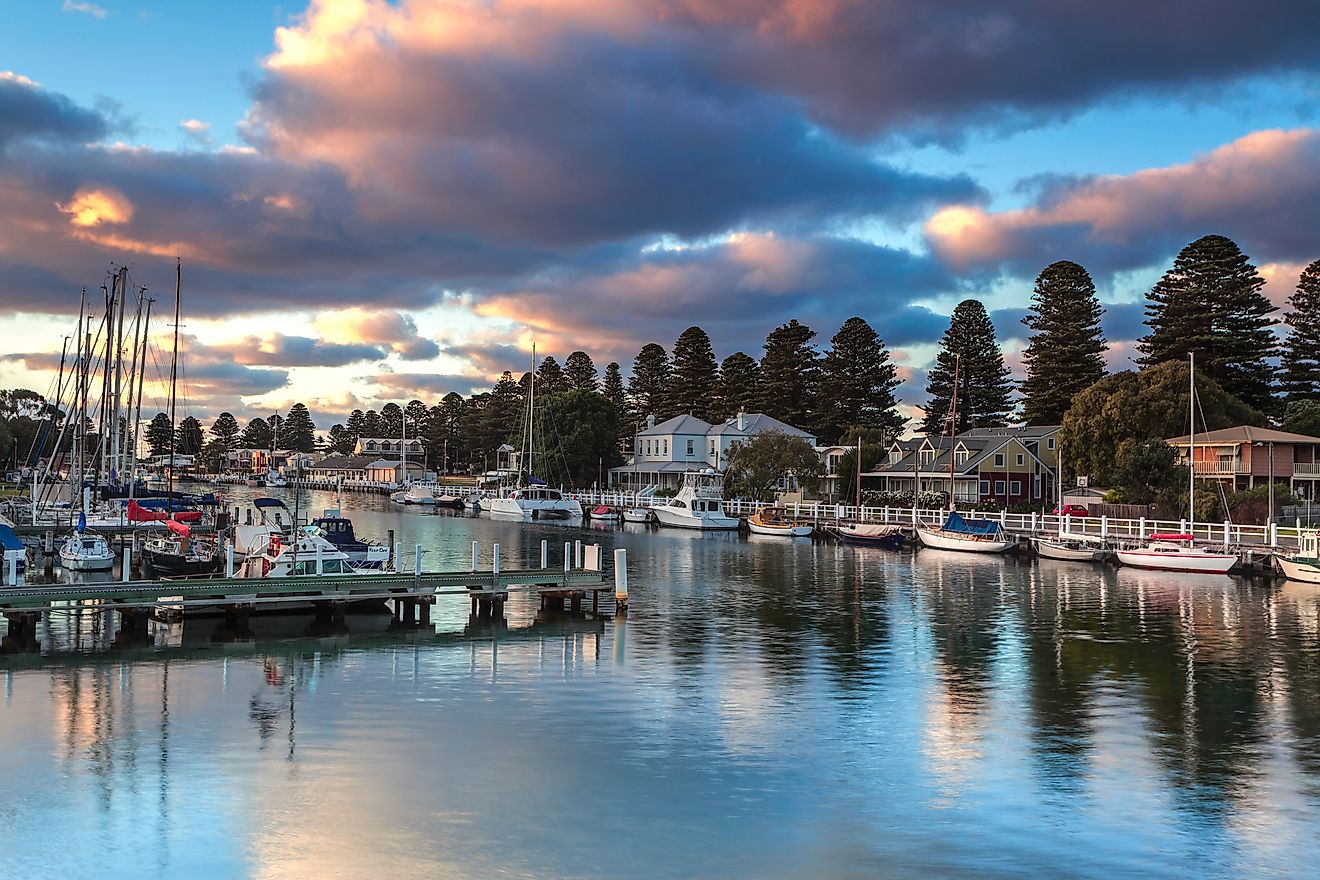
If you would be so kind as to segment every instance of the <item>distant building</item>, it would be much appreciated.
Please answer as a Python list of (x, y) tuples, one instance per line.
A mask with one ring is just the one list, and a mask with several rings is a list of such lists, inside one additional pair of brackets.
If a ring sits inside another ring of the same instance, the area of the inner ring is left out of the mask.
[(610, 484), (618, 487), (639, 488), (650, 486), (677, 488), (685, 471), (707, 468), (720, 471), (725, 469), (730, 448), (735, 444), (765, 433), (776, 432), (800, 438), (814, 447), (817, 441), (814, 435), (761, 413), (740, 413), (733, 418), (715, 425), (690, 415), (680, 415), (657, 424), (653, 417), (648, 418), (647, 428), (635, 435), (633, 460), (610, 471)]
[(425, 454), (423, 442), (418, 438), (409, 438), (405, 440), (398, 438), (377, 438), (359, 437), (354, 446), (353, 455), (373, 455), (383, 458), (401, 458), (404, 448), (409, 459), (415, 458), (421, 462)]
[(408, 480), (425, 478), (427, 473), (422, 461), (408, 461), (406, 467), (397, 459), (386, 459), (373, 455), (329, 455), (305, 468), (303, 472), (309, 479), (335, 481), (339, 480), (398, 484)]
[(862, 476), (864, 489), (898, 492), (904, 491), (949, 493), (952, 484), (954, 498), (957, 502), (992, 504), (1006, 507), (1021, 503), (1052, 505), (1056, 499), (1057, 437), (1058, 425), (973, 429), (958, 435), (951, 444), (948, 437), (923, 437), (894, 441), (890, 444), (886, 461)]
[[(1287, 483), (1294, 493), (1310, 500), (1316, 500), (1317, 483), (1320, 479), (1320, 438), (1265, 428), (1239, 426), (1196, 434), (1194, 438), (1195, 471), (1198, 480), (1216, 480), (1230, 490), (1244, 490), (1260, 485), (1268, 485), (1271, 468), (1275, 481)], [(1191, 438), (1187, 435), (1168, 439), (1167, 443), (1178, 451), (1182, 464), (1186, 467)]]

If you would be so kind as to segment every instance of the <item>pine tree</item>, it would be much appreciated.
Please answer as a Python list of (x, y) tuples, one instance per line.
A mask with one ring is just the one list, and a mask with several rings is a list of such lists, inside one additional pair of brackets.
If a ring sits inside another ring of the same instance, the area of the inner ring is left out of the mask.
[(180, 455), (199, 455), (203, 444), (203, 431), (200, 423), (195, 417), (187, 416), (179, 424), (175, 433), (175, 452)]
[(270, 444), (271, 448), (283, 449), (287, 448), (283, 424), (284, 420), (282, 416), (277, 413), (273, 413), (271, 417), (267, 422), (271, 438)]
[(951, 399), (954, 385), (955, 367), (958, 376), (956, 433), (960, 433), (973, 427), (1000, 427), (1006, 424), (1012, 409), (1009, 373), (997, 344), (993, 326), (983, 305), (977, 300), (965, 300), (955, 308), (935, 361), (928, 374), (927, 392), (930, 396), (922, 426), (923, 433), (938, 435), (947, 431)]
[(365, 413), (362, 423), (362, 432), (357, 436), (372, 438), (386, 437), (384, 420), (381, 414), (375, 410), (370, 410)]
[(885, 344), (871, 326), (859, 316), (847, 319), (831, 341), (831, 348), (825, 355), (822, 366), (822, 412), (827, 418), (821, 422), (822, 433), (836, 441), (846, 428), (877, 430), (896, 435), (907, 421), (898, 414), (894, 391), (900, 383)]
[(222, 412), (215, 420), (209, 430), (211, 437), (221, 442), (226, 450), (236, 449), (241, 429), (235, 417), (230, 412)]
[(483, 432), (492, 459), (497, 447), (505, 442), (516, 441), (522, 432), (523, 423), (525, 394), (523, 386), (513, 379), (511, 372), (505, 371), (495, 385), (491, 393), (487, 408), (486, 417), (490, 427)]
[(356, 438), (341, 424), (334, 424), (329, 431), (328, 444), (330, 453), (346, 455), (352, 452)]
[(536, 373), (536, 392), (538, 396), (547, 396), (568, 390), (568, 381), (562, 369), (553, 356), (547, 356), (542, 362)]
[(669, 382), (665, 397), (665, 410), (672, 414), (689, 414), (704, 420), (708, 420), (718, 374), (718, 367), (709, 337), (700, 327), (692, 326), (681, 333), (674, 345)]
[(1095, 288), (1089, 273), (1079, 264), (1066, 260), (1052, 263), (1041, 271), (1036, 281), (1031, 308), (1023, 323), (1034, 332), (1022, 353), (1027, 375), (1021, 386), (1024, 421), (1030, 425), (1058, 425), (1076, 395), (1105, 376), (1104, 354), (1108, 348), (1099, 323), (1103, 312), (1095, 293)]
[(1146, 313), (1150, 333), (1138, 342), (1143, 367), (1175, 360), (1186, 362), (1189, 352), (1196, 352), (1197, 370), (1215, 380), (1224, 390), (1255, 408), (1270, 413), (1275, 407), (1271, 386), (1273, 372), (1267, 360), (1278, 354), (1278, 344), (1271, 327), (1277, 322), (1269, 316), (1278, 309), (1260, 292), (1265, 282), (1234, 241), (1224, 236), (1207, 235), (1181, 249), (1172, 266), (1153, 287)]
[(756, 360), (742, 352), (735, 352), (724, 359), (720, 366), (712, 409), (712, 419), (718, 423), (733, 417), (740, 412), (760, 412), (763, 408), (763, 392), (760, 366)]
[(672, 415), (667, 410), (665, 397), (669, 382), (671, 369), (668, 353), (657, 343), (649, 343), (641, 349), (634, 361), (632, 373), (628, 385), (628, 395), (633, 413), (639, 421), (653, 415), (657, 421), (662, 421)]
[(397, 404), (392, 402), (383, 406), (380, 413), (381, 429), (382, 433), (376, 436), (387, 438), (400, 438), (403, 430), (403, 409)]
[(600, 392), (617, 407), (622, 417), (627, 409), (627, 401), (626, 394), (619, 364), (615, 361), (607, 364)]
[(168, 416), (162, 412), (158, 412), (151, 420), (146, 429), (145, 435), (151, 456), (170, 455), (173, 434)]
[(305, 405), (301, 403), (295, 403), (290, 409), (281, 426), (280, 433), (280, 443), (282, 448), (304, 452), (312, 452), (315, 445), (315, 426)]
[(811, 341), (816, 335), (815, 331), (794, 319), (772, 331), (767, 337), (760, 365), (764, 392), (764, 412), (795, 427), (809, 429), (814, 427), (820, 406), (818, 397), (821, 377), (820, 358)]
[(356, 440), (361, 436), (367, 436), (365, 431), (366, 425), (366, 414), (360, 409), (354, 409), (350, 414), (345, 424), (345, 433), (353, 439), (350, 445), (350, 449), (356, 444)]
[(404, 416), (406, 423), (406, 434), (409, 438), (421, 436), (428, 419), (429, 412), (428, 408), (422, 401), (415, 399), (409, 402), (404, 409)]
[(239, 441), (242, 448), (249, 449), (269, 449), (271, 442), (271, 432), (268, 423), (263, 419), (258, 417), (251, 420), (241, 433)]
[(569, 390), (577, 390), (598, 391), (598, 385), (597, 370), (590, 356), (582, 351), (573, 351), (565, 361), (564, 374)]
[(1320, 260), (1316, 260), (1303, 270), (1293, 294), (1288, 300), (1291, 310), (1285, 318), (1290, 330), (1283, 347), (1281, 360), (1282, 368), (1281, 389), (1289, 403), (1300, 401), (1320, 401)]

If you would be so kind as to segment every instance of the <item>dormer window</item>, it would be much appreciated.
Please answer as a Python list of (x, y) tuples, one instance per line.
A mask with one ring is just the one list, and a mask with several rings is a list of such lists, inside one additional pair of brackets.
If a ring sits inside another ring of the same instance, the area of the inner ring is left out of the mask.
[(965, 464), (969, 457), (969, 452), (965, 449), (959, 449), (954, 452), (955, 464)]

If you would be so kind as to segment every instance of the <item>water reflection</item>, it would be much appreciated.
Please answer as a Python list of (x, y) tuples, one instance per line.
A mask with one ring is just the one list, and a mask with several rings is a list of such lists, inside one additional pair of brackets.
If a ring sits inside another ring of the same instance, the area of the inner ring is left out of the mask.
[[(117, 650), (103, 615), (51, 616), (45, 655), (8, 656), (0, 734), (7, 767), (6, 814), (17, 876), (489, 876), (979, 876), (1068, 873), (1080, 877), (1308, 875), (1320, 852), (1312, 830), (1319, 815), (1320, 588), (937, 552), (901, 552), (693, 533), (492, 522), (484, 518), (400, 514), (357, 498), (358, 532), (432, 547), (432, 559), (469, 560), (474, 539), (485, 554), (497, 540), (506, 563), (538, 564), (544, 538), (558, 567), (566, 540), (629, 548), (633, 602), (628, 618), (609, 622), (547, 611), (516, 596), (499, 620), (472, 618), (465, 602), (436, 606), (433, 629), (397, 631), (388, 615), (352, 616), (336, 631), (313, 631), (307, 618), (253, 616), (245, 638), (218, 638), (216, 619), (152, 626), (150, 645)], [(59, 847), (63, 839), (89, 839), (88, 849)]]

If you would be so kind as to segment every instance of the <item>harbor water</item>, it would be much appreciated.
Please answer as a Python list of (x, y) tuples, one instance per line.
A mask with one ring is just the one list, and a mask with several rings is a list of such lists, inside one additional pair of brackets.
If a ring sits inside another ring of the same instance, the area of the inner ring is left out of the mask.
[[(319, 630), (299, 616), (254, 616), (251, 637), (231, 638), (215, 618), (153, 625), (150, 644), (117, 648), (99, 615), (54, 615), (43, 626), (43, 653), (0, 655), (0, 878), (432, 878), (1315, 877), (1320, 851), (1320, 587), (932, 551), (903, 552), (731, 534), (514, 522), (396, 508), (378, 495), (345, 498), (359, 535), (426, 547), (425, 569), (467, 569), (474, 540), (486, 558), (498, 541), (504, 566), (538, 565), (542, 538), (560, 565), (565, 540), (629, 549), (631, 604), (627, 618), (604, 620), (541, 612), (533, 597), (512, 596), (503, 623), (469, 619), (466, 600), (440, 598), (428, 630), (391, 631), (389, 615), (349, 615), (345, 629)], [(314, 491), (299, 503), (317, 514), (335, 499)]]

